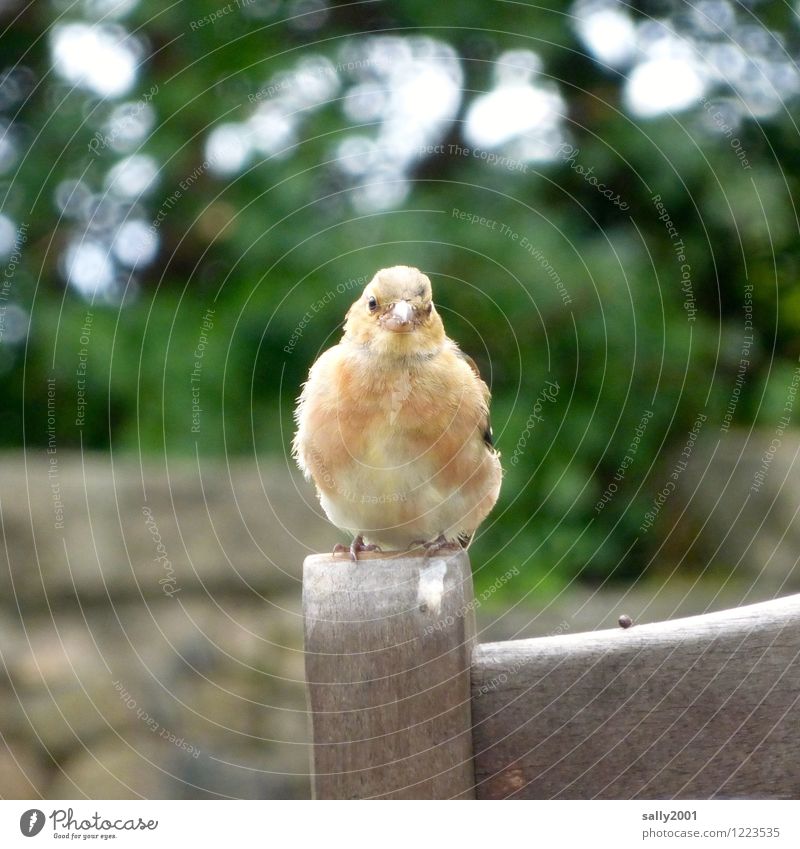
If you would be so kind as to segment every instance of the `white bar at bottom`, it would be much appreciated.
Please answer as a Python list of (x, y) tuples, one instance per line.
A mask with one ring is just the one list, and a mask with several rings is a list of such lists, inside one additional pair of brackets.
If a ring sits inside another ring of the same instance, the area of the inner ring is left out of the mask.
[(662, 847), (793, 847), (800, 847), (800, 801), (514, 801), (508, 802), (342, 801), (85, 801), (16, 801), (0, 800), (0, 847), (78, 844), (161, 847), (210, 846), (234, 849), (245, 847), (323, 846), (327, 849), (409, 849), (409, 845), (481, 847), (503, 849), (507, 847), (584, 846), (600, 849), (625, 846)]

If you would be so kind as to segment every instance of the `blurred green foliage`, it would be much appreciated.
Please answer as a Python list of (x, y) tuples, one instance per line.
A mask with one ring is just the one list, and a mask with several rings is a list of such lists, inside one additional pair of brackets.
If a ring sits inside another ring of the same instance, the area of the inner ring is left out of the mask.
[[(360, 289), (348, 282), (395, 263), (414, 264), (429, 273), (448, 331), (477, 361), (493, 390), (493, 424), (506, 471), (501, 501), (473, 547), (480, 586), (517, 563), (535, 592), (553, 592), (571, 580), (632, 579), (646, 569), (658, 532), (639, 533), (642, 518), (667, 478), (669, 453), (681, 448), (699, 411), (708, 415), (707, 434), (717, 436), (734, 385), (744, 333), (743, 301), (746, 282), (754, 286), (755, 345), (734, 424), (774, 423), (785, 401), (785, 384), (799, 353), (800, 299), (797, 271), (797, 133), (789, 113), (764, 122), (746, 121), (737, 131), (753, 168), (743, 169), (725, 137), (710, 135), (696, 110), (649, 120), (632, 118), (622, 103), (623, 76), (586, 57), (562, 8), (488, 2), (453, 6), (412, 1), (331, 5), (322, 28), (304, 32), (277, 17), (261, 21), (234, 11), (208, 26), (193, 29), (190, 23), (221, 8), (217, 0), (169, 5), (141, 2), (124, 24), (145, 38), (148, 50), (136, 84), (140, 94), (155, 86), (156, 127), (141, 147), (161, 165), (158, 187), (141, 206), (150, 221), (186, 177), (201, 170), (160, 223), (158, 260), (137, 274), (117, 303), (92, 303), (65, 283), (58, 259), (70, 231), (52, 203), (58, 181), (82, 175), (98, 189), (116, 157), (110, 150), (86, 153), (105, 105), (56, 81), (43, 35), (55, 18), (50, 4), (34, 5), (3, 34), (4, 62), (31, 66), (40, 82), (20, 111), (27, 151), (6, 194), (4, 210), (30, 228), (13, 296), (30, 316), (29, 334), (19, 345), (3, 344), (4, 396), (1, 433), (4, 446), (47, 444), (45, 379), (55, 375), (59, 446), (151, 452), (288, 456), (294, 399), (314, 357), (338, 338), (343, 314)], [(455, 47), (464, 70), (464, 103), (441, 143), (466, 146), (462, 120), (473, 97), (491, 87), (492, 62), (506, 49), (534, 50), (566, 100), (568, 132), (579, 162), (628, 203), (624, 212), (564, 160), (511, 170), (448, 152), (419, 157), (408, 197), (399, 207), (370, 213), (355, 211), (348, 198), (352, 188), (330, 164), (331, 142), (353, 130), (336, 97), (305, 119), (296, 145), (286, 155), (257, 158), (239, 174), (222, 177), (203, 167), (208, 129), (251, 113), (249, 95), (306, 55), (335, 57), (344, 42), (384, 32), (430, 35)], [(204, 315), (214, 309), (202, 366), (202, 427), (192, 433), (191, 375)], [(696, 313), (687, 310), (675, 248), (653, 199), (658, 194), (684, 243)], [(87, 310), (93, 314), (87, 351), (85, 424), (76, 427), (76, 371)], [(631, 447), (636, 429), (648, 409), (653, 413), (609, 503), (595, 509)], [(558, 395), (530, 419), (547, 381), (558, 382)], [(305, 314), (330, 291), (328, 301), (291, 340)], [(498, 223), (494, 227), (459, 219), (458, 210)]]

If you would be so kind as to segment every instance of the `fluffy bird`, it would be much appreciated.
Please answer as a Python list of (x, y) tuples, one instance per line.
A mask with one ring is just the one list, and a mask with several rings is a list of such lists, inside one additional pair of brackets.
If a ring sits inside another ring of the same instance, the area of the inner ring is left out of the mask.
[[(322, 354), (312, 366), (295, 411), (297, 426), (292, 452), (306, 477), (313, 479), (323, 509), (333, 524), (354, 535), (348, 554), (355, 561), (361, 551), (386, 548), (401, 550), (423, 545), (430, 553), (448, 546), (465, 546), (498, 499), (502, 472), (498, 452), (494, 449), (489, 418), (489, 391), (472, 360), (447, 335), (433, 303), (430, 279), (414, 267), (397, 266), (379, 270), (347, 313), (342, 341)], [(339, 543), (333, 552), (349, 550)]]

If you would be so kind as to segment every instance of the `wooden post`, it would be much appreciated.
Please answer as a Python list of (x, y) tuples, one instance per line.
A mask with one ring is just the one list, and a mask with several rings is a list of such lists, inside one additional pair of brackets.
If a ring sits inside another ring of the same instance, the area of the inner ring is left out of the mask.
[(365, 554), (357, 563), (340, 556), (314, 555), (305, 559), (303, 581), (303, 604), (305, 623), (306, 674), (313, 740), (313, 794), (318, 799), (363, 798), (410, 798), (419, 799), (474, 798), (470, 688), (470, 665), (475, 636), (472, 578), (467, 552), (445, 552), (431, 556)]

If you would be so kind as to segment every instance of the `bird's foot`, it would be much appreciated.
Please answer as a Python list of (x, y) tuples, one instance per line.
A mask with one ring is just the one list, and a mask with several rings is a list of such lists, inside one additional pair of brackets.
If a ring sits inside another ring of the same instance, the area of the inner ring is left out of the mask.
[(425, 550), (425, 557), (431, 557), (443, 551), (462, 551), (462, 545), (457, 541), (448, 541), (442, 532), (435, 540), (423, 542), (422, 546)]
[(333, 554), (343, 553), (348, 554), (352, 561), (358, 561), (358, 552), (367, 551), (381, 551), (380, 547), (375, 544), (364, 544), (363, 535), (359, 534), (353, 540), (349, 547), (341, 543), (337, 543), (333, 550)]

